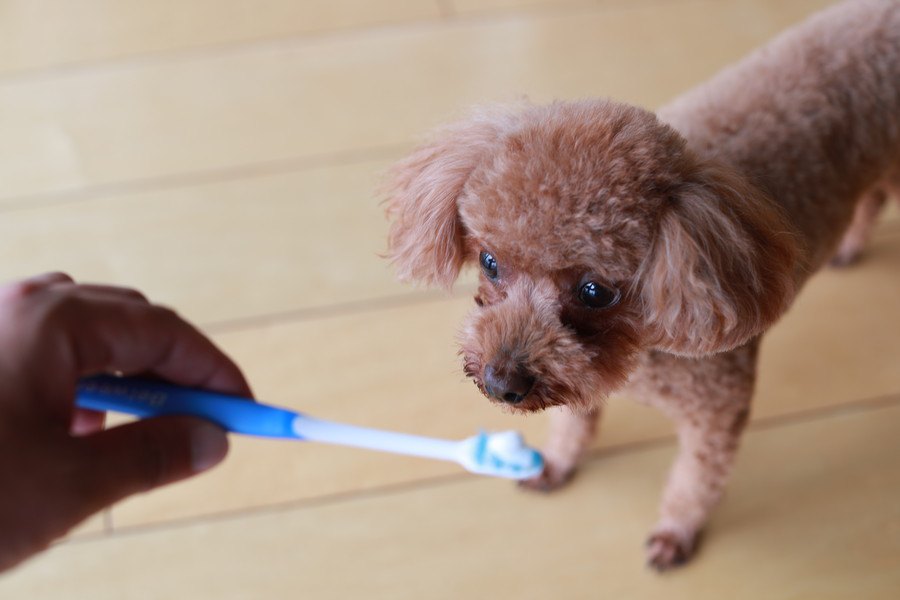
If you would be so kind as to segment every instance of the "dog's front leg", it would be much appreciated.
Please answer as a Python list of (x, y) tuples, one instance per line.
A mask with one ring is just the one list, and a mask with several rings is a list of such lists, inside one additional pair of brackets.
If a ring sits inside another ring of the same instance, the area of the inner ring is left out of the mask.
[(749, 415), (750, 393), (726, 407), (720, 406), (708, 413), (689, 413), (676, 417), (680, 447), (678, 456), (671, 471), (663, 496), (660, 511), (660, 519), (647, 542), (647, 557), (649, 565), (661, 571), (683, 563), (690, 558), (696, 546), (698, 536), (705, 525), (711, 512), (721, 497), (738, 447), (740, 436)]
[(545, 492), (552, 491), (568, 483), (574, 474), (579, 463), (588, 449), (595, 435), (600, 414), (600, 408), (595, 408), (583, 413), (576, 413), (564, 406), (551, 409), (549, 437), (543, 452), (546, 467), (540, 476), (522, 482), (522, 487)]

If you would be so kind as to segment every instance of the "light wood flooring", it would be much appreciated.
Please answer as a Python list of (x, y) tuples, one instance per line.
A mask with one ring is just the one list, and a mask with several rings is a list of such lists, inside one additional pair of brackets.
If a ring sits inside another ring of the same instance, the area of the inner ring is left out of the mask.
[[(453, 339), (460, 318), (469, 308), (468, 277), (453, 296), (398, 285), (383, 259), (386, 226), (375, 192), (381, 173), (431, 127), (462, 113), (472, 104), (528, 97), (536, 101), (604, 95), (654, 108), (829, 2), (825, 0), (155, 0), (0, 0), (0, 281), (48, 270), (64, 270), (79, 279), (135, 286), (196, 322), (241, 363), (260, 399), (330, 419), (429, 435), (463, 438), (482, 428), (519, 428), (535, 443), (544, 437), (545, 417), (514, 418), (487, 404), (461, 374)], [(0, 579), (0, 599), (475, 598), (900, 599), (900, 217), (894, 209), (884, 219), (862, 264), (850, 270), (821, 272), (789, 313), (765, 340), (755, 412), (729, 489), (695, 563), (662, 577), (644, 568), (642, 548), (675, 447), (671, 427), (660, 415), (622, 398), (612, 399), (596, 448), (575, 484), (551, 497), (524, 495), (507, 482), (467, 475), (452, 465), (331, 447), (235, 438), (228, 461), (208, 475), (124, 502), (81, 526), (69, 539)]]

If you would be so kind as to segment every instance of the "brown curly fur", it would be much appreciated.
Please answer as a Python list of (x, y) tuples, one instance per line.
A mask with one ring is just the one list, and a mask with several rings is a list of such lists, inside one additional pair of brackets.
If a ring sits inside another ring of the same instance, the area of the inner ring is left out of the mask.
[[(809, 275), (830, 258), (843, 265), (856, 259), (886, 195), (900, 188), (900, 5), (892, 0), (852, 0), (820, 13), (654, 114), (605, 99), (489, 108), (445, 129), (394, 168), (386, 207), (392, 221), (389, 251), (401, 277), (450, 287), (465, 264), (477, 263), (480, 252), (489, 251), (499, 263), (495, 280), (482, 275), (475, 304), (460, 335), (465, 371), (487, 396), (486, 367), (507, 383), (515, 373), (527, 373), (535, 383), (512, 410), (533, 411), (555, 406), (544, 474), (526, 485), (548, 490), (567, 482), (591, 439), (604, 397), (622, 387), (667, 413), (677, 425), (681, 449), (664, 492), (660, 519), (648, 542), (648, 561), (660, 570), (688, 560), (710, 512), (721, 495), (750, 408), (759, 336), (781, 316)], [(577, 294), (588, 279), (619, 291), (621, 299), (608, 309), (587, 308)]]

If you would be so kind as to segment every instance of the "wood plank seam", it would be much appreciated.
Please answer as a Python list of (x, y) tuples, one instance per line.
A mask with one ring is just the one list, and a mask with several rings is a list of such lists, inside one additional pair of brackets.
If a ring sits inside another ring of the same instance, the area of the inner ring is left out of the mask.
[[(205, 515), (117, 528), (114, 524), (114, 508), (110, 516), (110, 531), (108, 535), (83, 536), (66, 542), (73, 544), (87, 543), (111, 537), (149, 533), (211, 523), (227, 521), (238, 518), (293, 511), (396, 495), (407, 492), (434, 488), (462, 483), (470, 479), (472, 475), (463, 472), (377, 486), (363, 490), (341, 492), (264, 506), (218, 512)], [(793, 414), (768, 417), (748, 424), (748, 432), (763, 431), (889, 408), (900, 405), (900, 393), (863, 399), (839, 405), (806, 410)], [(673, 434), (590, 451), (584, 463), (592, 463), (609, 457), (630, 455), (663, 447), (675, 446), (676, 439)]]
[[(109, 69), (126, 69), (215, 56), (278, 46), (289, 46), (322, 40), (372, 34), (390, 34), (424, 28), (439, 28), (448, 26), (493, 24), (524, 15), (537, 19), (551, 17), (579, 10), (585, 10), (605, 12), (612, 10), (628, 10), (633, 7), (627, 2), (586, 4), (577, 2), (558, 6), (547, 6), (523, 12), (520, 7), (465, 14), (455, 13), (447, 18), (425, 19), (331, 29), (319, 32), (309, 32), (216, 43), (192, 47), (185, 47), (135, 53), (122, 56), (70, 62), (44, 67), (30, 68), (0, 72), (0, 87), (25, 83), (45, 81), (56, 78)], [(673, 0), (647, 0), (639, 5), (645, 7), (671, 2)], [(676, 0), (683, 3), (710, 2), (714, 0)]]
[(332, 153), (305, 155), (282, 159), (277, 159), (167, 174), (159, 176), (117, 181), (72, 188), (16, 196), (0, 197), (0, 213), (4, 213), (73, 203), (114, 196), (188, 188), (233, 181), (238, 181), (275, 175), (297, 173), (319, 168), (345, 166), (396, 158), (410, 147), (406, 144), (388, 144), (382, 145), (347, 149)]

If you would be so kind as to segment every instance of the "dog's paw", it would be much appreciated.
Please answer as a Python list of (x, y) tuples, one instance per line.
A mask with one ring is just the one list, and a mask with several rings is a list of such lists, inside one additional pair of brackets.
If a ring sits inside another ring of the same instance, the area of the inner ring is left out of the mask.
[(860, 262), (860, 260), (864, 253), (867, 245), (867, 236), (855, 235), (852, 232), (845, 235), (839, 246), (832, 256), (829, 262), (829, 266), (840, 269), (853, 266)]
[(829, 265), (834, 268), (847, 268), (856, 265), (860, 260), (862, 253), (862, 249), (852, 248), (844, 248), (842, 247), (833, 255), (829, 262)]
[(651, 534), (646, 543), (646, 554), (648, 566), (658, 571), (663, 571), (683, 565), (693, 556), (695, 549), (695, 538), (686, 538), (671, 530), (658, 530)]
[(576, 469), (573, 467), (561, 467), (548, 462), (541, 474), (533, 478), (520, 481), (518, 484), (523, 489), (545, 493), (551, 492), (561, 488), (568, 484), (574, 476)]

